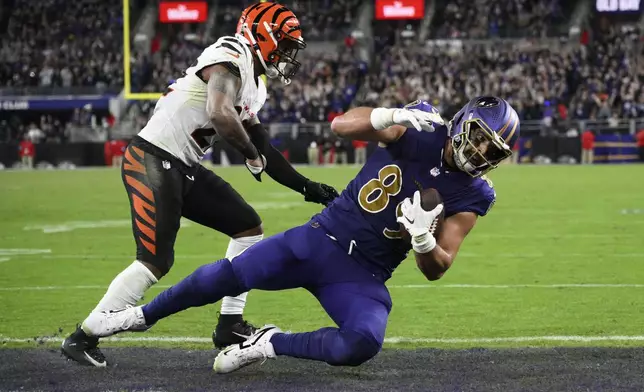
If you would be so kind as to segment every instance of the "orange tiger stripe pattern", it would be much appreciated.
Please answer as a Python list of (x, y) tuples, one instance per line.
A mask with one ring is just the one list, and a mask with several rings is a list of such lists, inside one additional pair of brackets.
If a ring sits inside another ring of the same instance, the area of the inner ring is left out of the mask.
[[(144, 175), (146, 174), (146, 170), (142, 163), (144, 156), (144, 152), (133, 146), (129, 146), (126, 150), (124, 157), (125, 162), (123, 168), (128, 171), (132, 171), (140, 173)], [(132, 154), (131, 150), (134, 150), (139, 157), (140, 161), (134, 158)]]
[(151, 254), (156, 255), (156, 221), (153, 216), (156, 212), (154, 193), (150, 187), (134, 177), (135, 173), (147, 175), (143, 160), (146, 153), (140, 149), (134, 146), (129, 146), (124, 155), (124, 161), (123, 168), (125, 181), (128, 186), (128, 191), (131, 196), (132, 204), (135, 214), (134, 221), (138, 229), (137, 233), (137, 237), (140, 242)]
[(126, 182), (140, 193), (144, 197), (154, 205), (155, 200), (154, 199), (154, 195), (151, 189), (147, 186), (142, 183), (131, 176), (126, 174), (125, 176)]

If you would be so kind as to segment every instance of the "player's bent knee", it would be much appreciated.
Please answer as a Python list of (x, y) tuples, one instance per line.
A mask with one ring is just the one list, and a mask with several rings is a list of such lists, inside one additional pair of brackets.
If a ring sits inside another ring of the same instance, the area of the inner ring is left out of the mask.
[(168, 273), (172, 266), (174, 260), (172, 259), (168, 261), (164, 262), (157, 260), (147, 260), (149, 261), (139, 259), (139, 263), (140, 262), (147, 268), (148, 268), (157, 279), (160, 279)]
[(380, 351), (382, 347), (382, 343), (377, 341), (372, 337), (370, 338), (354, 331), (344, 331), (340, 330), (340, 339), (337, 339), (335, 345), (330, 351), (331, 357), (327, 361), (328, 364), (335, 366), (358, 366), (375, 357)]
[(201, 297), (202, 302), (214, 302), (225, 296), (236, 296), (246, 291), (239, 282), (232, 268), (231, 263), (228, 259), (223, 259), (216, 262), (204, 265), (200, 267), (196, 270), (186, 279), (190, 280), (190, 285), (193, 289), (195, 293)]

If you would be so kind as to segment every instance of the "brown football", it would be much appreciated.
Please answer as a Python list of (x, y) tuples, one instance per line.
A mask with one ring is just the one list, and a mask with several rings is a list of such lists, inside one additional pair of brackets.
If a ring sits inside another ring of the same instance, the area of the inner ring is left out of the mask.
[[(433, 188), (429, 188), (421, 191), (421, 207), (426, 211), (430, 211), (434, 209), (438, 204), (442, 203), (442, 198), (437, 190)], [(436, 219), (434, 226), (433, 224), (434, 229), (430, 231), (434, 237), (438, 239), (443, 226), (445, 211), (443, 210), (440, 215)], [(402, 238), (409, 244), (411, 240), (411, 237), (402, 224), (400, 224), (400, 230), (402, 234)]]

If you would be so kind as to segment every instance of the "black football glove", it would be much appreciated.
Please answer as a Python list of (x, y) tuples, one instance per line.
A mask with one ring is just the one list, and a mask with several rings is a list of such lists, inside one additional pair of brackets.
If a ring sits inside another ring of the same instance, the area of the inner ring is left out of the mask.
[(322, 204), (326, 206), (337, 197), (339, 196), (338, 192), (332, 187), (328, 185), (307, 180), (303, 193), (305, 197), (305, 201), (317, 203)]

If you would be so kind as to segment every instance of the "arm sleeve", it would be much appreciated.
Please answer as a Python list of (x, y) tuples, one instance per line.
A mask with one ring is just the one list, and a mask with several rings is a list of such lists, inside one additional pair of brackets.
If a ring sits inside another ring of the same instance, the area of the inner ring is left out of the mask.
[(270, 144), (270, 136), (262, 124), (259, 123), (248, 127), (248, 133), (253, 143), (266, 158), (266, 166), (265, 170), (268, 175), (280, 184), (289, 188), (299, 193), (303, 193), (308, 179), (296, 171), (293, 167), (275, 147)]

